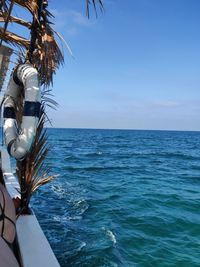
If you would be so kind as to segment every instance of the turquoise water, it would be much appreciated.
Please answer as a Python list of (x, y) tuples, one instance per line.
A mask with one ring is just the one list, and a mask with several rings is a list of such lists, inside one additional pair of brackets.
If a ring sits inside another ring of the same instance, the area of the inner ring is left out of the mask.
[(172, 266), (191, 267), (200, 266), (200, 132), (141, 131), (105, 130), (50, 129), (50, 142), (52, 146), (52, 151), (48, 161), (52, 168), (52, 172), (60, 175), (54, 181), (40, 189), (35, 195), (32, 204), (44, 231), (62, 267), (72, 267), (81, 266), (85, 267), (138, 266)]

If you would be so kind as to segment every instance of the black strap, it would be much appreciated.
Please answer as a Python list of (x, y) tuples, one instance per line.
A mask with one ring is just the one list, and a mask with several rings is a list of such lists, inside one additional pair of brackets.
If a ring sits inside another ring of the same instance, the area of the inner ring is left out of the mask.
[(25, 100), (23, 112), (23, 116), (29, 116), (38, 117), (38, 119), (40, 115), (40, 111), (41, 103), (40, 102), (26, 101)]
[(18, 64), (18, 67), (16, 67), (13, 73), (13, 79), (15, 83), (19, 86), (22, 86), (23, 84), (19, 79), (17, 75), (18, 68), (19, 66)]
[(4, 107), (3, 117), (6, 118), (16, 119), (16, 116), (14, 107)]
[(11, 149), (12, 145), (15, 141), (15, 139), (14, 139), (12, 140), (11, 140), (7, 146), (7, 150), (9, 154), (10, 156), (11, 154)]

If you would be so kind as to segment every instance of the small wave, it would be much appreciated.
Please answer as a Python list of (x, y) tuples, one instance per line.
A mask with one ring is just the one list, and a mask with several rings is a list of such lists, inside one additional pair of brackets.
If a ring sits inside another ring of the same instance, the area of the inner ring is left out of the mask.
[(65, 193), (65, 189), (64, 188), (62, 185), (52, 185), (51, 188), (56, 194), (61, 195)]
[(82, 216), (54, 216), (53, 219), (55, 222), (60, 222), (61, 223), (71, 221), (81, 220), (82, 218)]
[(87, 206), (83, 208), (79, 211), (79, 215), (82, 215), (88, 210), (89, 206), (88, 204)]
[(78, 158), (74, 155), (68, 155), (70, 156), (65, 156), (64, 160), (66, 161), (71, 160), (77, 160)]
[(77, 200), (73, 200), (73, 206), (78, 213), (78, 215), (82, 215), (84, 214), (87, 209), (88, 211), (89, 205), (85, 199), (79, 199)]
[(88, 210), (89, 206), (89, 205), (85, 199), (73, 199), (72, 197), (72, 199), (67, 202), (66, 203), (66, 207), (64, 204), (62, 211), (63, 209), (63, 214), (56, 216), (53, 217), (53, 220), (57, 222), (64, 223), (71, 221), (82, 220), (83, 217), (82, 217), (84, 213)]
[(65, 251), (65, 253), (63, 254), (68, 255), (73, 255), (71, 254), (75, 255), (81, 251), (86, 245), (86, 242), (80, 240), (75, 238), (70, 238), (67, 240), (67, 244), (69, 249)]
[(60, 197), (65, 196), (63, 195), (71, 194), (71, 191), (69, 189), (70, 186), (71, 188), (72, 184), (65, 181), (65, 185), (57, 184), (51, 185), (51, 190)]
[(117, 242), (116, 238), (112, 231), (111, 230), (107, 230), (107, 234), (109, 238), (110, 236), (110, 239), (113, 243), (114, 244), (118, 243)]
[(128, 170), (126, 169), (130, 166), (97, 166), (95, 167), (91, 166), (85, 167), (81, 167), (67, 166), (69, 167), (65, 167), (65, 170), (73, 171), (77, 171), (81, 170), (86, 171), (93, 171), (108, 170)]
[(84, 242), (83, 241), (77, 249), (77, 251), (81, 251), (83, 247), (84, 248), (86, 245), (86, 243)]
[(182, 153), (170, 152), (157, 152), (145, 153), (145, 152), (140, 155), (142, 156), (154, 156), (164, 158), (162, 157), (167, 158), (175, 158), (185, 160), (199, 160), (200, 158), (199, 156), (194, 156)]
[(92, 152), (83, 154), (83, 156), (87, 156), (92, 157), (98, 156), (103, 154), (103, 152), (99, 151), (95, 152)]
[(87, 201), (84, 199), (79, 199), (74, 201), (74, 205), (80, 207), (78, 206), (87, 205)]
[(196, 165), (192, 165), (191, 168), (194, 170), (198, 170), (199, 171), (200, 170), (200, 166)]
[(73, 199), (73, 198), (69, 201), (69, 205), (65, 210), (65, 214), (64, 216), (65, 220), (69, 221), (76, 220), (81, 220), (85, 212), (88, 210), (89, 206), (89, 205), (85, 199)]
[(106, 231), (106, 233), (106, 234), (113, 243), (115, 245), (117, 242), (116, 237), (112, 231), (108, 229), (106, 230), (105, 227), (102, 227), (102, 230)]
[(62, 219), (58, 216), (53, 216), (53, 220), (57, 222), (60, 222), (61, 220)]
[(81, 220), (82, 218), (82, 216), (68, 216), (67, 219), (68, 221)]

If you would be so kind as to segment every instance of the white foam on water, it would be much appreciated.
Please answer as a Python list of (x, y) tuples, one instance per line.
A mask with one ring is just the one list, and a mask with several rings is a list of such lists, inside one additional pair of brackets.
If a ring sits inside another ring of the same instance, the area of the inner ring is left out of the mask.
[(76, 204), (75, 202), (75, 205), (78, 205), (86, 201), (83, 199), (84, 200), (80, 199), (82, 200), (78, 200)]
[(82, 241), (81, 245), (77, 248), (77, 251), (81, 251), (83, 247), (84, 248), (86, 245), (86, 243)]
[(77, 220), (81, 220), (82, 218), (82, 216), (70, 216), (66, 217), (66, 220), (70, 221)]
[(67, 244), (68, 242), (68, 250), (65, 251), (64, 254), (69, 256), (74, 255), (76, 255), (78, 253), (86, 246), (86, 242), (80, 240), (75, 238), (69, 238)]
[(60, 196), (60, 195), (64, 195), (65, 193), (65, 189), (62, 185), (58, 184), (59, 185), (52, 185), (51, 188), (53, 191), (55, 193)]
[(78, 199), (80, 200), (75, 200), (73, 204), (74, 204), (74, 207), (78, 208), (78, 215), (82, 215), (84, 214), (87, 209), (88, 211), (89, 206), (86, 200), (84, 199)]
[(74, 200), (74, 205), (77, 206), (83, 205), (87, 205), (87, 201), (84, 199), (78, 199)]
[(58, 216), (53, 216), (53, 220), (57, 222), (60, 222), (61, 220), (62, 219)]
[(107, 235), (113, 243), (114, 244), (118, 243), (117, 242), (116, 238), (114, 234), (111, 230), (107, 230), (106, 233)]
[(54, 221), (62, 223), (65, 222), (76, 220), (81, 220), (82, 218), (82, 216), (64, 216), (58, 217), (60, 216), (54, 216), (53, 219)]

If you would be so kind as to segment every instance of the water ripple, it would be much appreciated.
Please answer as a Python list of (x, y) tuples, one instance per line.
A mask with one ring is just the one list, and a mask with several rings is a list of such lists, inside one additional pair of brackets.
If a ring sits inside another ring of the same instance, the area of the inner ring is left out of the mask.
[(53, 167), (52, 173), (61, 174), (54, 181), (44, 187), (35, 195), (32, 205), (56, 255), (62, 267), (94, 267), (134, 267), (163, 266), (200, 267), (199, 253), (200, 245), (200, 221), (199, 213), (200, 199), (199, 195), (200, 185), (200, 133), (196, 132), (130, 131), (115, 130), (50, 129), (50, 140), (54, 148), (47, 162)]

